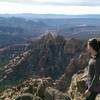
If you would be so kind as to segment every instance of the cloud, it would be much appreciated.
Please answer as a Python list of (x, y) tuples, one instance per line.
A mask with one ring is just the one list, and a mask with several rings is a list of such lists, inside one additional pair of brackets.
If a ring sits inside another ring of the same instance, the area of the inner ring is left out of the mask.
[(33, 4), (46, 5), (62, 5), (67, 6), (65, 5), (69, 6), (67, 5), (71, 6), (69, 5), (74, 6), (100, 6), (100, 0), (0, 0), (0, 1), (7, 2), (13, 2), (18, 3), (29, 4)]
[(100, 14), (100, 7), (98, 6), (93, 6), (95, 7), (89, 6), (84, 6), (86, 7), (82, 6), (61, 6), (47, 5), (37, 5), (33, 4), (35, 5), (30, 5), (15, 3), (8, 3), (3, 2), (1, 3), (0, 4), (0, 13), (4, 14), (5, 13), (10, 13), (14, 14), (15, 13), (29, 13), (44, 14), (62, 14), (73, 15), (88, 14)]
[(72, 15), (73, 13), (73, 15), (82, 14), (100, 14), (100, 0), (0, 0), (0, 13), (35, 13), (48, 14), (46, 13), (53, 14), (68, 14)]
[(71, 6), (69, 5), (78, 6), (96, 6), (100, 5), (100, 1), (98, 0), (35, 0), (39, 3), (46, 4), (51, 5), (49, 4), (54, 5), (68, 5)]

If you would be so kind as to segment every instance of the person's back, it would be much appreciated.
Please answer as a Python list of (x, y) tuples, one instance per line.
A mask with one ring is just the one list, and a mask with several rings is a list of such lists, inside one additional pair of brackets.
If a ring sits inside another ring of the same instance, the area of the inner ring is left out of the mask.
[(86, 100), (95, 100), (98, 93), (100, 93), (100, 41), (99, 43), (97, 39), (89, 39), (88, 43), (87, 48), (88, 53), (91, 54), (91, 58), (88, 65), (88, 79), (87, 84), (88, 82), (87, 86), (88, 84), (88, 88), (85, 92), (84, 95), (86, 96)]
[[(95, 55), (97, 56), (91, 58), (89, 62), (88, 71), (89, 72), (88, 75), (88, 80), (89, 80), (91, 84), (88, 85), (90, 85), (89, 88), (91, 91), (95, 91), (98, 92), (99, 91), (100, 93), (100, 85), (99, 87), (100, 83), (100, 54)], [(91, 86), (93, 87), (90, 87)]]

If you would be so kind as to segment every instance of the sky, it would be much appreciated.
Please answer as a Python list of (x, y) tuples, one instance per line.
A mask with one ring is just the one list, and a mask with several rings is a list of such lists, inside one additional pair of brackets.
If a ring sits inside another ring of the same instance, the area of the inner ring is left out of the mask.
[(100, 0), (0, 0), (0, 14), (9, 14), (24, 13), (28, 13), (43, 14), (60, 14), (73, 15), (88, 14), (100, 14)]

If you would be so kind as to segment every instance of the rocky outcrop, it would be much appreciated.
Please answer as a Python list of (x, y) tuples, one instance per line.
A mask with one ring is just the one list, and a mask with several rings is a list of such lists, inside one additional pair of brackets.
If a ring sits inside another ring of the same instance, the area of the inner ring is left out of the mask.
[(15, 100), (44, 100), (38, 96), (34, 96), (31, 94), (23, 94), (23, 95), (16, 97)]
[[(54, 79), (59, 79), (59, 78), (63, 73), (70, 73), (69, 76), (70, 78), (70, 74), (74, 73), (76, 69), (74, 66), (78, 65), (74, 63), (78, 61), (76, 59), (80, 54), (82, 50), (81, 51), (82, 44), (80, 40), (75, 39), (71, 39), (67, 40), (62, 36), (56, 35), (52, 33), (47, 33), (49, 34), (44, 35), (39, 38), (35, 39), (34, 40), (30, 42), (30, 44), (25, 52), (11, 60), (8, 65), (4, 66), (0, 72), (0, 80), (1, 80), (0, 84), (4, 86), (4, 85), (11, 86), (11, 84), (14, 85), (16, 85), (16, 83), (21, 83), (21, 82), (26, 80), (30, 77), (38, 76), (45, 77), (43, 76), (47, 77), (50, 76)], [(69, 52), (69, 48), (70, 50), (72, 52)], [(73, 72), (68, 72), (68, 71), (72, 71)], [(76, 61), (74, 61), (75, 59)], [(66, 72), (65, 71), (66, 68)], [(67, 75), (69, 74), (65, 74)]]
[[(27, 93), (32, 94), (33, 97), (36, 98), (35, 97), (39, 99), (49, 98), (55, 98), (55, 100), (70, 100), (66, 93), (72, 81), (72, 76), (76, 73), (80, 73), (87, 65), (88, 59), (89, 61), (89, 57), (85, 52), (81, 51), (84, 50), (83, 45), (81, 41), (76, 39), (70, 39), (66, 40), (63, 36), (57, 36), (54, 34), (49, 33), (31, 42), (26, 51), (9, 62), (9, 64), (5, 66), (4, 67), (1, 72), (0, 76), (1, 80), (0, 85), (10, 86), (13, 88), (4, 91), (4, 92), (1, 93), (1, 97), (3, 98), (7, 98), (8, 97), (13, 100), (14, 98), (18, 96), (18, 98), (22, 97), (26, 95)], [(44, 78), (42, 77), (47, 77), (50, 76), (55, 80), (53, 80), (50, 78)], [(16, 85), (18, 86), (13, 87), (11, 86)], [(31, 76), (32, 79), (28, 80)], [(24, 83), (21, 82), (25, 81), (24, 82)], [(83, 81), (82, 84), (84, 83)], [(48, 94), (48, 98), (47, 96)]]
[(24, 82), (23, 83), (11, 88), (4, 91), (0, 93), (0, 100), (70, 100), (70, 99), (66, 93), (63, 93), (56, 89), (55, 85), (54, 84), (54, 80), (53, 80), (49, 77), (45, 78), (41, 78), (33, 79), (32, 78)]
[(72, 99), (73, 100), (82, 100), (80, 99), (84, 100), (82, 96), (86, 89), (86, 84), (85, 83), (86, 79), (81, 79), (81, 78), (83, 75), (83, 73), (79, 74), (75, 74), (72, 78), (72, 80), (70, 86), (69, 91), (68, 91), (70, 96)]
[(48, 87), (47, 89), (46, 87), (45, 94), (45, 98), (44, 96), (45, 100), (71, 100), (69, 96), (68, 98), (68, 95), (65, 93), (63, 93), (58, 90), (54, 89), (50, 87)]
[[(72, 78), (70, 86), (68, 92), (69, 97), (70, 96), (72, 100), (85, 100), (84, 92), (86, 91), (87, 87), (86, 82), (87, 78), (87, 70), (85, 69), (83, 70), (79, 73), (74, 74)], [(96, 98), (96, 100), (99, 100), (100, 99), (100, 95), (99, 94)], [(86, 77), (83, 78), (83, 76), (86, 76)]]
[(56, 81), (57, 83), (57, 87), (60, 91), (64, 92), (68, 90), (71, 83), (72, 77), (75, 73), (80, 73), (82, 69), (83, 70), (87, 65), (89, 60), (89, 55), (86, 53), (82, 53), (79, 57), (76, 58), (72, 58), (70, 61), (70, 62), (66, 68), (63, 75), (60, 76), (62, 77), (58, 78), (60, 79)]
[(31, 94), (26, 94), (16, 97), (16, 99), (14, 100), (33, 100), (33, 95)]

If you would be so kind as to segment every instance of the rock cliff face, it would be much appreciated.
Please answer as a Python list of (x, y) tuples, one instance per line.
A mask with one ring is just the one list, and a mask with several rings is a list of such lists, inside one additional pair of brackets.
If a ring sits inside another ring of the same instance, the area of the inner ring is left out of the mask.
[(54, 80), (51, 79), (53, 78), (48, 77), (47, 78), (43, 78), (39, 79), (41, 78), (34, 79), (30, 79), (17, 86), (11, 88), (4, 91), (5, 92), (0, 93), (0, 99), (3, 100), (71, 100), (69, 96), (67, 94), (63, 93), (56, 89), (55, 85), (54, 84)]
[[(13, 83), (14, 84), (21, 82), (29, 78), (29, 77), (33, 77), (35, 75), (43, 77), (47, 77), (50, 76), (54, 79), (59, 79), (59, 77), (66, 71), (64, 70), (68, 71), (68, 67), (72, 66), (74, 62), (72, 59), (74, 59), (74, 57), (76, 57), (75, 59), (79, 56), (82, 51), (82, 42), (79, 40), (75, 39), (71, 39), (67, 40), (62, 36), (58, 36), (52, 33), (49, 33), (44, 35), (39, 38), (32, 41), (31, 41), (26, 50), (26, 51), (14, 58), (15, 59), (10, 60), (9, 64), (8, 64), (1, 69), (0, 72), (0, 84), (7, 85), (5, 84), (9, 85)], [(75, 68), (70, 70), (74, 72), (74, 69), (77, 69)], [(67, 73), (69, 72), (66, 72)]]
[(86, 67), (88, 63), (89, 57), (87, 53), (83, 53), (77, 58), (72, 58), (70, 61), (70, 62), (66, 68), (64, 74), (62, 74), (60, 78), (58, 79), (60, 80), (57, 80), (58, 89), (63, 92), (67, 91), (68, 90), (71, 83), (72, 78), (75, 73), (79, 73)]
[[(10, 89), (6, 90), (0, 94), (2, 99), (2, 100), (6, 100), (7, 98), (11, 100), (24, 100), (24, 98), (31, 98), (27, 100), (70, 100), (70, 98), (68, 96), (69, 94), (72, 98), (72, 100), (75, 98), (76, 98), (73, 94), (70, 88), (74, 88), (73, 87), (72, 85), (69, 85), (73, 83), (73, 75), (79, 73), (83, 72), (84, 69), (87, 65), (89, 58), (88, 53), (87, 55), (84, 51), (83, 43), (80, 40), (76, 39), (66, 39), (62, 36), (58, 36), (52, 33), (49, 33), (42, 36), (37, 39), (35, 39), (32, 41), (30, 41), (30, 43), (25, 51), (18, 56), (11, 60), (10, 61), (7, 65), (3, 67), (0, 73), (0, 86), (11, 87)], [(68, 91), (70, 91), (67, 96), (67, 90)], [(45, 77), (50, 77), (49, 76), (53, 78), (47, 78)], [(84, 83), (83, 81), (82, 85)], [(32, 99), (35, 98), (37, 99)]]

